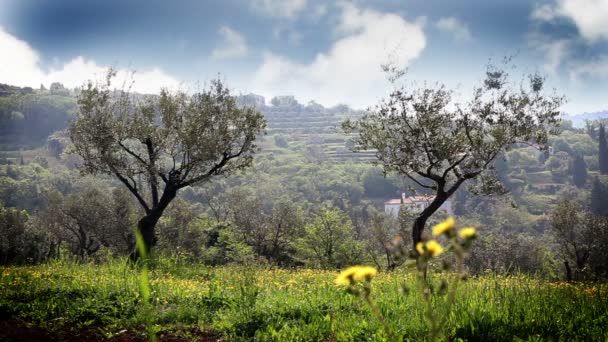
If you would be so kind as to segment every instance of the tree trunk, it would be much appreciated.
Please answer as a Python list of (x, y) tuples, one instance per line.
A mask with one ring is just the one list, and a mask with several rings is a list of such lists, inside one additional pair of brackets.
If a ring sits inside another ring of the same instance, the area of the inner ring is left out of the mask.
[(417, 243), (422, 241), (422, 235), (427, 221), (441, 206), (448, 199), (448, 195), (443, 192), (439, 192), (435, 197), (431, 204), (420, 213), (413, 223), (412, 232), (413, 249), (416, 254), (417, 252), (415, 247)]
[[(177, 189), (168, 185), (167, 185), (158, 204), (154, 207), (144, 216), (138, 221), (137, 230), (141, 233), (144, 244), (146, 255), (150, 252), (151, 248), (156, 244), (155, 227), (162, 215), (164, 211), (177, 194)], [(137, 245), (135, 245), (130, 257), (132, 261), (136, 261), (142, 258), (138, 249)]]
[(566, 272), (566, 280), (569, 282), (573, 281), (572, 280), (572, 272), (570, 267), (568, 261), (564, 261), (564, 264)]

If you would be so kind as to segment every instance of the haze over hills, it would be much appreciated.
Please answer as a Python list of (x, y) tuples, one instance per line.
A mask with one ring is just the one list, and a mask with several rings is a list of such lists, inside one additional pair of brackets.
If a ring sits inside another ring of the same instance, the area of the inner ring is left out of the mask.
[(572, 122), (573, 126), (577, 128), (583, 128), (586, 120), (595, 120), (604, 119), (608, 118), (608, 110), (603, 110), (596, 112), (587, 112), (580, 114), (566, 114), (563, 118)]

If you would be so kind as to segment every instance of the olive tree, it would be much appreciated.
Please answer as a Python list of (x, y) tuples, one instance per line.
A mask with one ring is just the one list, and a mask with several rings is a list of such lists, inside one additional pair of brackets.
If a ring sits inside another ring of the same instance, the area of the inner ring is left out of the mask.
[(433, 193), (434, 199), (414, 220), (412, 231), (414, 245), (421, 240), (426, 221), (468, 180), (474, 193), (500, 193), (506, 191), (494, 173), (494, 163), (501, 153), (517, 144), (529, 144), (545, 150), (549, 134), (558, 133), (555, 128), (559, 123), (559, 109), (564, 102), (564, 97), (553, 94), (547, 95), (544, 90), (545, 79), (536, 74), (513, 81), (506, 70), (507, 63), (503, 66), (489, 66), (482, 83), (474, 88), (469, 100), (457, 101), (454, 91), (440, 85), (414, 88), (399, 86), (377, 106), (358, 119), (344, 121), (343, 128), (348, 132), (359, 132), (354, 139), (356, 150), (376, 150), (377, 162), (383, 166), (385, 172), (395, 172), (408, 178), (417, 185)]
[[(253, 155), (257, 151), (256, 138), (263, 133), (266, 123), (262, 114), (253, 108), (238, 106), (235, 99), (220, 80), (212, 81), (207, 89), (193, 94), (164, 90), (157, 96), (144, 96), (133, 94), (127, 90), (115, 91), (110, 90), (111, 80), (115, 73), (110, 71), (105, 83), (99, 84), (88, 83), (82, 90), (78, 100), (79, 110), (69, 129), (69, 133), (73, 146), (72, 151), (82, 157), (81, 172), (88, 174), (108, 174), (119, 180), (137, 200), (144, 212), (137, 225), (148, 251), (155, 243), (155, 226), (180, 189), (206, 182), (215, 177), (251, 166)], [(131, 257), (137, 257), (135, 250)]]

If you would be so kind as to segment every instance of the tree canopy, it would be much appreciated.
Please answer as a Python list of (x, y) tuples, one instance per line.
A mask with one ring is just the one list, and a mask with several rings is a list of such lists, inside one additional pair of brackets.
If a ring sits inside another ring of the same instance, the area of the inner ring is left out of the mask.
[(416, 89), (400, 86), (378, 105), (361, 118), (354, 121), (348, 120), (343, 123), (344, 130), (359, 132), (354, 141), (356, 150), (375, 149), (378, 160), (386, 172), (396, 172), (407, 177), (421, 187), (433, 192), (436, 198), (416, 219), (413, 229), (413, 241), (417, 244), (421, 240), (425, 222), (465, 181), (472, 180), (470, 189), (477, 193), (490, 194), (506, 191), (494, 172), (494, 162), (501, 152), (519, 144), (527, 144), (545, 150), (550, 133), (557, 133), (555, 129), (559, 122), (559, 108), (565, 101), (563, 96), (544, 94), (544, 78), (536, 73), (514, 83), (505, 66), (489, 66), (482, 84), (474, 88), (473, 93), (467, 101), (461, 102), (455, 100), (454, 92), (441, 85), (431, 87), (426, 85)]
[(179, 189), (202, 183), (216, 176), (225, 174), (248, 167), (257, 149), (255, 140), (264, 130), (266, 123), (262, 114), (250, 107), (239, 107), (227, 88), (218, 80), (212, 81), (209, 89), (191, 95), (180, 91), (173, 93), (163, 89), (159, 96), (135, 96), (127, 91), (111, 91), (110, 86), (114, 73), (110, 72), (104, 84), (88, 83), (81, 93), (78, 101), (80, 109), (69, 130), (74, 152), (83, 158), (82, 171), (89, 174), (105, 174), (117, 177), (138, 201), (145, 213), (138, 225), (148, 248), (154, 244), (154, 226), (168, 205), (175, 197)]
[(605, 127), (602, 123), (599, 126), (598, 142), (599, 154), (599, 170), (601, 174), (608, 174), (608, 143), (606, 137), (605, 131)]

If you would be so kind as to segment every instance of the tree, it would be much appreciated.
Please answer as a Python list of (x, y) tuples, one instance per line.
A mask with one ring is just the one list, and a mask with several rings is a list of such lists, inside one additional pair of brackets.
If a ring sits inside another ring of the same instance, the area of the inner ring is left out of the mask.
[(585, 162), (583, 157), (578, 153), (574, 158), (572, 165), (572, 178), (573, 184), (577, 186), (577, 187), (581, 187), (585, 185), (587, 178), (587, 166)]
[(240, 200), (230, 202), (231, 215), (230, 221), (238, 237), (253, 249), (258, 256), (266, 258), (267, 260), (280, 266), (284, 266), (293, 262), (295, 252), (294, 241), (302, 235), (304, 223), (304, 215), (302, 210), (289, 201), (279, 200), (274, 203), (265, 205), (259, 193), (252, 195), (244, 191), (236, 191), (231, 194)]
[[(190, 95), (180, 91), (172, 93), (163, 89), (159, 96), (135, 96), (126, 91), (110, 91), (111, 80), (116, 72), (110, 71), (105, 83), (95, 85), (89, 82), (78, 98), (79, 110), (69, 129), (69, 133), (73, 146), (72, 151), (83, 158), (81, 172), (89, 174), (106, 174), (118, 178), (137, 200), (145, 213), (136, 224), (148, 251), (155, 243), (155, 226), (166, 208), (176, 196), (180, 189), (204, 183), (216, 176), (227, 174), (250, 166), (254, 153), (258, 150), (255, 140), (264, 130), (266, 123), (262, 114), (252, 108), (238, 106), (235, 99), (220, 80), (212, 81), (209, 89)], [(134, 250), (132, 257), (138, 257), (138, 253)]]
[(596, 215), (608, 217), (608, 206), (605, 204), (608, 203), (608, 187), (601, 182), (597, 176), (596, 176), (593, 183), (590, 196), (590, 209), (592, 213)]
[(283, 148), (287, 148), (288, 146), (288, 142), (285, 136), (280, 134), (274, 136), (274, 141), (277, 146)]
[(591, 120), (586, 119), (584, 122), (585, 122), (585, 131), (594, 142), (596, 140), (598, 136), (598, 132), (596, 131), (598, 123), (597, 121)]
[(54, 234), (57, 240), (70, 242), (73, 254), (81, 258), (92, 256), (103, 246), (119, 253), (126, 253), (133, 245), (134, 238), (129, 233), (132, 228), (130, 215), (133, 210), (132, 205), (119, 191), (108, 192), (103, 188), (90, 184), (85, 183), (84, 188), (73, 192), (64, 197), (58, 192), (51, 192), (48, 196), (48, 207), (41, 211), (38, 216), (42, 221), (41, 225), (48, 231)]
[(514, 84), (510, 79), (505, 67), (489, 66), (483, 83), (475, 88), (470, 100), (462, 104), (453, 100), (453, 92), (441, 85), (410, 90), (403, 86), (397, 88), (375, 108), (358, 120), (344, 122), (342, 126), (348, 132), (357, 131), (356, 150), (375, 149), (378, 161), (384, 168), (385, 172), (396, 172), (407, 177), (419, 186), (433, 192), (434, 198), (430, 205), (418, 215), (413, 224), (412, 233), (414, 245), (421, 240), (425, 224), (447, 199), (455, 193), (464, 182), (471, 181), (470, 190), (475, 193), (504, 193), (505, 189), (497, 178), (493, 169), (496, 158), (504, 151), (518, 144), (530, 144), (545, 150), (549, 134), (558, 133), (553, 129), (559, 122), (559, 108), (565, 101), (563, 96), (545, 95), (543, 90), (544, 80), (540, 75), (530, 75), (527, 81)]
[(29, 217), (26, 211), (15, 208), (5, 208), (1, 202), (0, 205), (0, 264), (6, 264), (19, 258), (21, 248), (23, 244), (23, 239)]
[(600, 124), (599, 129), (599, 133), (598, 137), (599, 141), (598, 143), (599, 147), (599, 168), (600, 174), (608, 174), (608, 143), (606, 139), (605, 128), (604, 124)]
[(592, 244), (594, 239), (592, 230), (585, 224), (586, 218), (579, 205), (569, 200), (564, 200), (558, 204), (551, 217), (552, 225), (562, 251), (566, 273), (566, 278), (571, 281), (573, 277), (569, 261), (574, 261), (575, 266), (578, 273), (582, 272), (588, 261)]
[(368, 219), (369, 236), (365, 239), (369, 256), (379, 268), (384, 268), (388, 270), (393, 270), (398, 264), (397, 257), (393, 250), (393, 241), (400, 241), (399, 228), (396, 220), (382, 212), (376, 210), (372, 210)]
[[(587, 275), (592, 274), (596, 277), (606, 277), (608, 274), (608, 254), (605, 247), (608, 240), (608, 217), (600, 216), (582, 207), (570, 200), (562, 200), (557, 206), (552, 214), (551, 219), (556, 236), (561, 248), (566, 270), (566, 276), (568, 280), (579, 279)], [(577, 271), (573, 275), (569, 261), (573, 261)]]
[(304, 236), (298, 242), (299, 244), (300, 254), (306, 262), (312, 265), (324, 268), (340, 268), (345, 266), (360, 259), (361, 247), (359, 243), (353, 239), (353, 234), (352, 223), (349, 217), (345, 213), (338, 209), (322, 209), (312, 222), (306, 226)]
[(158, 224), (158, 231), (159, 243), (157, 247), (160, 251), (168, 252), (176, 261), (183, 257), (193, 259), (200, 257), (201, 248), (204, 244), (204, 231), (199, 223), (203, 216), (200, 209), (184, 200), (178, 197), (167, 209), (163, 217)]

